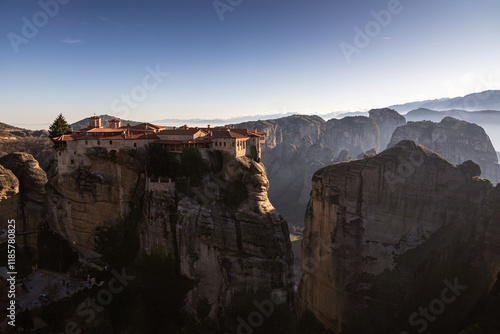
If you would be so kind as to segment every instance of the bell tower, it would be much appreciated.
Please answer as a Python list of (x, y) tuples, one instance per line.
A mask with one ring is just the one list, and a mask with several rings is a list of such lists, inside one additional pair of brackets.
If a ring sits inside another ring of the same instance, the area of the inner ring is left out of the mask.
[(97, 116), (94, 116), (89, 118), (89, 127), (92, 128), (101, 128), (101, 118)]

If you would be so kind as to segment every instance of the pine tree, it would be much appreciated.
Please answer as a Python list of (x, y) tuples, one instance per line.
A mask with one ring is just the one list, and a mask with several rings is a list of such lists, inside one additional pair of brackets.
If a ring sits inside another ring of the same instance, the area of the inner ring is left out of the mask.
[(59, 114), (52, 124), (49, 129), (49, 137), (52, 138), (60, 136), (66, 134), (70, 134), (73, 132), (72, 131), (62, 114)]

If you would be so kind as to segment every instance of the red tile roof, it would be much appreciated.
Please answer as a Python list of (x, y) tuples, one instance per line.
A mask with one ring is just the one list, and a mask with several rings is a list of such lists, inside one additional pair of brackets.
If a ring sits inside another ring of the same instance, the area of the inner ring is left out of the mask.
[(165, 129), (165, 126), (153, 125), (155, 124), (147, 123), (143, 123), (138, 125), (127, 127), (129, 126), (123, 126), (120, 128), (129, 128), (132, 130), (137, 130), (156, 131), (161, 129)]
[(164, 129), (157, 133), (160, 135), (193, 135), (203, 130), (195, 128), (191, 128), (187, 129), (180, 128), (178, 129)]
[(215, 138), (244, 138), (248, 137), (244, 135), (233, 131), (234, 130), (228, 130), (224, 129), (218, 130), (218, 129), (212, 131), (212, 137)]
[(120, 133), (124, 132), (125, 129), (120, 129), (122, 128), (117, 129), (113, 128), (93, 128), (85, 131), (81, 131), (79, 132), (94, 133), (112, 133), (112, 132), (116, 133)]

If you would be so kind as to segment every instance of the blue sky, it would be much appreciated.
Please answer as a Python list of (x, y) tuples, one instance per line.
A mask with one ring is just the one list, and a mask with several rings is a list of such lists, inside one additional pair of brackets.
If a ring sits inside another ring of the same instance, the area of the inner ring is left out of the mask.
[[(0, 4), (0, 67), (1, 121), (11, 124), (49, 124), (61, 111), (71, 123), (94, 114), (111, 114), (124, 118), (147, 121), (169, 118), (209, 118), (294, 112), (319, 114), (335, 111), (355, 111), (424, 99), (457, 96), (488, 89), (499, 89), (500, 29), (500, 3), (496, 0), (400, 0), (359, 0), (277, 0), (192, 0), (162, 1), (2, 0)], [(365, 36), (356, 38), (356, 26)], [(349, 45), (347, 55), (340, 45)], [(376, 21), (373, 12), (378, 13), (380, 22)], [(28, 29), (32, 23), (37, 31)], [(40, 4), (46, 4), (49, 14)]]

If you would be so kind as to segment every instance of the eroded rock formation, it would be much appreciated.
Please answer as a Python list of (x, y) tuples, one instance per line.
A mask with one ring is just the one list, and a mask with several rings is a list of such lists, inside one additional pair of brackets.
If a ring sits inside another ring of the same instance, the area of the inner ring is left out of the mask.
[(326, 128), (321, 138), (321, 143), (327, 147), (331, 147), (335, 152), (339, 152), (344, 149), (348, 150), (351, 156), (356, 156), (373, 148), (378, 150), (380, 147), (380, 143), (379, 130), (376, 122), (370, 118), (362, 116), (357, 116), (353, 117), (345, 117), (341, 119), (331, 119), (326, 124)]
[(400, 115), (397, 111), (387, 108), (381, 109), (373, 109), (369, 111), (369, 117), (374, 120), (377, 124), (380, 132), (380, 149), (382, 150), (386, 148), (390, 141), (394, 130), (398, 127), (406, 124), (406, 120), (404, 116)]
[[(349, 154), (354, 157), (373, 148), (378, 149), (379, 145), (379, 130), (374, 120), (364, 116), (354, 117), (346, 117), (339, 120), (333, 119), (326, 122), (318, 116), (296, 115), (279, 119), (262, 121), (241, 123), (236, 127), (245, 128), (257, 127), (258, 130), (267, 133), (266, 142), (262, 150), (262, 160), (266, 166), (271, 186), (269, 192), (270, 200), (290, 225), (303, 226), (303, 219), (309, 196), (312, 175), (317, 170), (335, 161), (349, 159)], [(336, 154), (340, 155), (335, 160)]]
[[(480, 168), (471, 161), (456, 167), (435, 153), (410, 141), (403, 141), (374, 157), (336, 164), (323, 168), (314, 174), (311, 198), (307, 208), (302, 253), (304, 275), (300, 287), (300, 295), (304, 317), (315, 319), (327, 329), (337, 333), (412, 333), (416, 331), (430, 333), (453, 333), (462, 327), (467, 316), (488, 293), (496, 281), (500, 266), (500, 226), (499, 205), (500, 185), (494, 188), (489, 181), (477, 177)], [(428, 319), (422, 312), (431, 312)]]
[(135, 194), (140, 191), (140, 170), (136, 160), (123, 151), (111, 155), (105, 150), (89, 150), (87, 155), (71, 173), (60, 174), (55, 171), (50, 175), (48, 191), (48, 219), (50, 227), (70, 243), (82, 257), (91, 260), (99, 258), (99, 254), (95, 252), (94, 235), (95, 228), (103, 224), (111, 224), (119, 218), (124, 217), (130, 212)]
[[(239, 324), (235, 321), (238, 315), (246, 319), (246, 314), (235, 314), (235, 310), (244, 306), (234, 303), (250, 303), (250, 308), (252, 300), (238, 300), (240, 295), (258, 292), (259, 297), (253, 298), (260, 303), (264, 297), (276, 305), (284, 306), (293, 313), (293, 278), (292, 269), (293, 259), (287, 225), (268, 200), (267, 191), (269, 184), (263, 164), (248, 159), (236, 160), (225, 154), (222, 171), (205, 176), (202, 187), (196, 188), (194, 197), (178, 194), (172, 189), (165, 191), (156, 190), (148, 192), (148, 197), (144, 222), (141, 227), (141, 238), (142, 248), (149, 252), (159, 248), (164, 249), (166, 254), (174, 257), (179, 264), (182, 275), (200, 283), (188, 295), (187, 312), (203, 327), (203, 323), (215, 319), (227, 330), (235, 333)], [(197, 306), (207, 299), (210, 306), (208, 319), (202, 318), (197, 311)], [(285, 315), (279, 314), (276, 319)], [(293, 324), (295, 319), (289, 318)]]
[(30, 260), (35, 260), (37, 257), (37, 233), (45, 223), (46, 217), (45, 211), (46, 207), (46, 195), (45, 186), (47, 182), (47, 177), (45, 172), (40, 168), (38, 163), (30, 154), (24, 153), (12, 153), (0, 158), (0, 178), (1, 185), (0, 196), (0, 216), (2, 219), (2, 228), (6, 227), (7, 219), (16, 219), (16, 232), (21, 234), (16, 239), (16, 243), (25, 253)]
[(209, 168), (199, 185), (194, 185), (184, 179), (159, 181), (145, 176), (137, 162), (128, 152), (120, 151), (112, 154), (101, 150), (89, 150), (80, 167), (67, 174), (54, 174), (50, 181), (50, 206), (52, 221), (52, 228), (65, 237), (82, 257), (100, 262), (99, 244), (106, 240), (103, 236), (125, 217), (134, 216), (137, 222), (139, 251), (139, 256), (146, 254), (173, 259), (180, 275), (193, 281), (195, 286), (188, 292), (183, 311), (195, 328), (211, 329), (215, 332), (236, 332), (241, 324), (238, 317), (247, 322), (248, 315), (255, 307), (254, 302), (272, 303), (276, 310), (265, 325), (272, 329), (272, 320), (283, 325), (282, 316), (292, 329), (295, 321), (294, 284), (292, 268), (293, 260), (287, 225), (268, 200), (267, 193), (269, 186), (264, 165), (247, 158), (235, 159), (227, 154), (222, 154), (222, 162), (217, 163), (208, 159)]
[(480, 126), (450, 117), (446, 117), (440, 123), (436, 123), (428, 121), (416, 122), (411, 122), (396, 129), (388, 146), (391, 147), (402, 140), (409, 139), (434, 151), (452, 163), (459, 164), (469, 160), (476, 162), (481, 168), (482, 172), (481, 176), (490, 180), (496, 185), (500, 180), (500, 166), (498, 163), (498, 158), (494, 148), (488, 136)]

